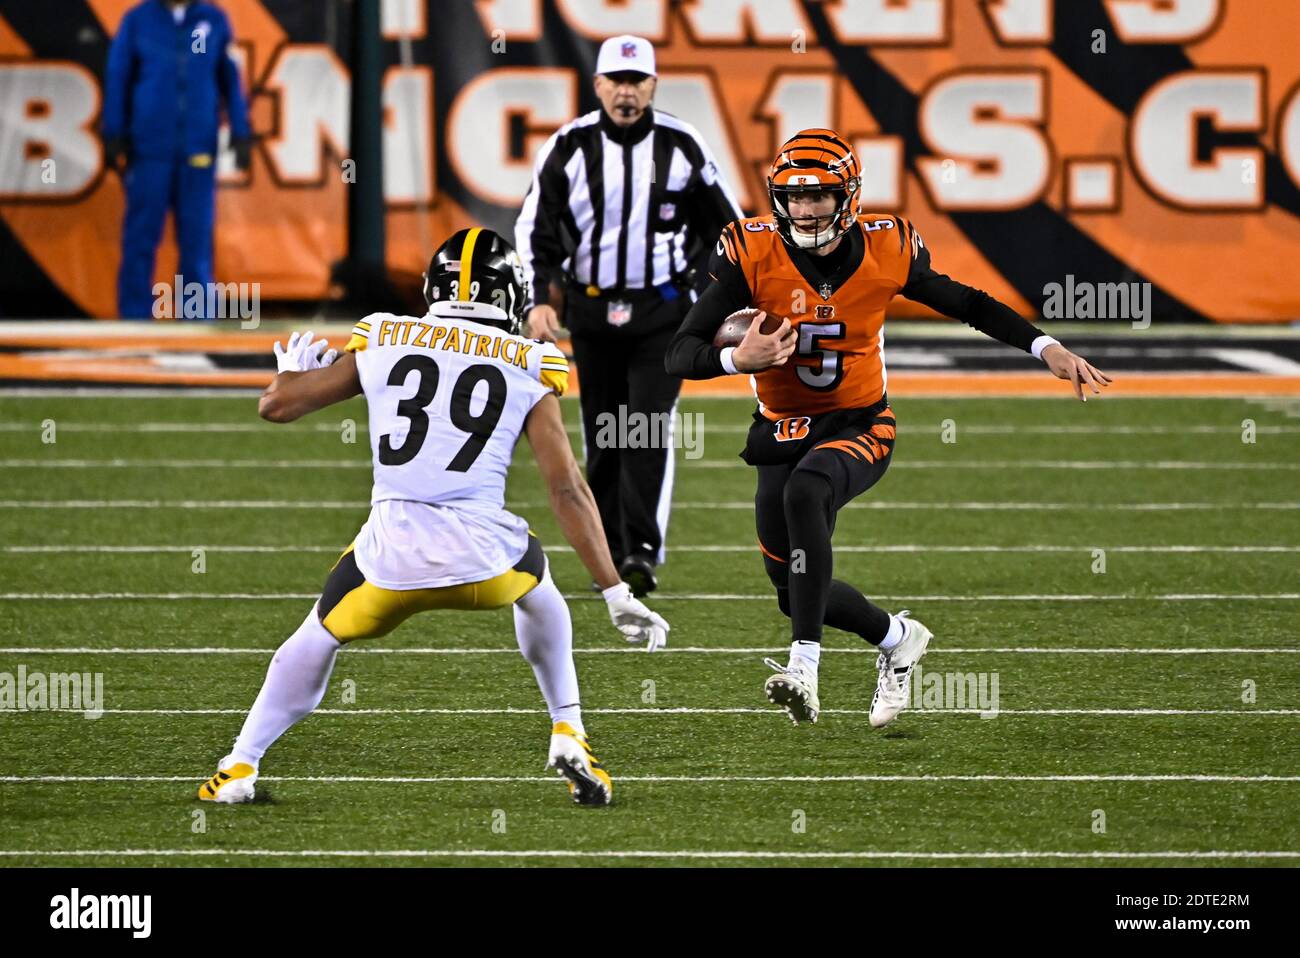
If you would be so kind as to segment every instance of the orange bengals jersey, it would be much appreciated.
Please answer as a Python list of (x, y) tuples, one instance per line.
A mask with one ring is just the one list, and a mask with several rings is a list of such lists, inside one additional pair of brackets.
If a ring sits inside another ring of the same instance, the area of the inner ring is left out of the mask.
[(857, 249), (850, 249), (848, 261), (824, 283), (810, 265), (801, 271), (798, 261), (813, 259), (812, 254), (790, 249), (777, 233), (773, 220), (759, 217), (734, 221), (723, 230), (713, 261), (715, 279), (730, 266), (742, 273), (754, 307), (788, 318), (799, 334), (795, 355), (784, 365), (752, 374), (761, 412), (773, 421), (793, 416), (816, 415), (836, 410), (870, 407), (884, 397), (887, 379), (883, 356), (882, 328), (887, 305), (907, 283), (912, 264), (923, 244), (907, 219), (886, 214), (862, 214), (855, 221), (861, 244), (847, 233), (843, 241), (861, 247), (861, 259), (856, 265)]

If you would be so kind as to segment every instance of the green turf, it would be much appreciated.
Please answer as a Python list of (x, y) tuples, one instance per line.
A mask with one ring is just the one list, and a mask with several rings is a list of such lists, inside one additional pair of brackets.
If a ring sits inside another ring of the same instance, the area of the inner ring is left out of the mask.
[[(360, 402), (284, 428), (258, 422), (251, 398), (1, 397), (0, 671), (102, 673), (106, 715), (40, 711), (0, 715), (0, 777), (146, 777), (161, 781), (0, 781), (0, 851), (76, 851), (72, 857), (0, 856), (1, 864), (109, 864), (115, 849), (206, 853), (119, 859), (131, 865), (178, 864), (928, 864), (928, 853), (1285, 851), (1296, 858), (1196, 859), (1197, 864), (1296, 864), (1300, 859), (1300, 780), (1299, 753), (1300, 659), (1298, 592), (1300, 421), (1244, 400), (900, 400), (898, 456), (887, 477), (838, 519), (836, 572), (891, 608), (910, 606), (937, 634), (922, 675), (998, 680), (997, 715), (910, 711), (884, 732), (867, 726), (875, 660), (855, 637), (829, 630), (822, 670), (822, 721), (805, 729), (764, 708), (762, 650), (778, 655), (789, 636), (753, 547), (753, 474), (737, 461), (750, 406), (737, 400), (692, 400), (682, 410), (702, 416), (702, 458), (679, 457), (669, 560), (655, 604), (673, 623), (670, 652), (651, 656), (623, 649), (574, 554), (565, 548), (523, 448), (507, 496), (549, 547), (555, 579), (570, 597), (589, 731), (617, 781), (614, 808), (574, 809), (560, 784), (542, 773), (548, 723), (528, 667), (515, 653), (509, 612), (423, 616), (389, 637), (343, 653), (320, 713), (289, 732), (265, 760), (258, 802), (243, 808), (200, 806), (192, 796), (236, 731), (275, 647), (300, 622), (334, 558), (364, 521), (369, 487), (367, 432)], [(482, 857), (327, 858), (251, 852), (481, 851)], [(1228, 776), (1238, 781), (1113, 781), (1118, 776)], [(1087, 653), (1107, 649), (1241, 649), (1197, 654)], [(109, 653), (121, 649), (239, 649), (235, 654)], [(660, 852), (667, 858), (564, 857), (570, 853)], [(557, 858), (493, 858), (491, 852), (559, 851)], [(889, 858), (793, 858), (824, 853), (878, 853)], [(1105, 709), (1191, 711), (1199, 714), (1100, 714)], [(1134, 858), (1105, 864), (1177, 864), (1188, 860)], [(340, 422), (356, 422), (355, 444), (341, 441)], [(57, 442), (42, 443), (42, 421), (54, 420)], [(1244, 419), (1257, 426), (1256, 443), (1241, 442)], [(1082, 856), (1027, 863), (1087, 864)], [(126, 553), (72, 547), (137, 546)], [(758, 853), (754, 859), (685, 856)], [(1052, 508), (992, 509), (1007, 502)]]

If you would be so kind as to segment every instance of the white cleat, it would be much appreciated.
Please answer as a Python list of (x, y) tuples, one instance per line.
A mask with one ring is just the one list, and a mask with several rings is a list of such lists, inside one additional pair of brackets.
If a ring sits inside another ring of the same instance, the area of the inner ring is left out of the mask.
[(891, 650), (881, 652), (877, 657), (878, 683), (872, 700), (869, 720), (872, 727), (879, 728), (889, 724), (907, 707), (909, 701), (911, 675), (914, 667), (926, 653), (933, 632), (911, 617), (909, 611), (903, 610), (897, 614), (903, 621), (905, 633), (901, 642)]
[(765, 684), (765, 692), (769, 701), (783, 708), (794, 724), (808, 723), (816, 724), (820, 709), (818, 694), (818, 678), (816, 672), (801, 665), (783, 666), (771, 658), (765, 658), (764, 662), (777, 673), (768, 677)]

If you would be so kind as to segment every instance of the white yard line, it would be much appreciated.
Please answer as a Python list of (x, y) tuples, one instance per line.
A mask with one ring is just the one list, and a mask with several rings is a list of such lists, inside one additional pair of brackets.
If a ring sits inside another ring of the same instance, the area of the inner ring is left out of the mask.
[[(1228, 500), (1221, 502), (1075, 502), (903, 501), (875, 500), (863, 502), (850, 502), (841, 510), (1007, 511), (1078, 511), (1101, 512), (1224, 511), (1241, 510), (1292, 511), (1300, 509), (1300, 502), (1247, 502)], [(361, 512), (369, 509), (370, 503), (362, 500), (345, 501), (283, 500), (261, 499), (256, 500), (66, 499), (0, 499), (0, 509), (132, 509), (233, 510), (242, 509), (265, 510), (349, 510)], [(753, 511), (753, 499), (716, 501), (674, 501), (673, 510), (681, 509)], [(511, 510), (549, 509), (549, 504), (541, 501), (506, 501), (505, 506)]]
[[(235, 434), (258, 433), (278, 438), (340, 433), (342, 425), (330, 422), (304, 423), (286, 426), (255, 421), (239, 422), (177, 422), (157, 421), (124, 423), (65, 422), (57, 419), (57, 432), (118, 433)], [(1081, 424), (1037, 425), (1017, 425), (963, 424), (958, 422), (956, 426), (958, 434), (1019, 436), (1024, 434), (1045, 435), (1241, 435), (1244, 429), (1238, 424), (1216, 425), (1199, 424), (1180, 426), (1146, 425), (1085, 425)], [(34, 419), (27, 421), (0, 421), (0, 432), (30, 433), (37, 434), (42, 431), (42, 423)], [(904, 422), (897, 427), (899, 434), (938, 435), (944, 431), (941, 425)], [(744, 435), (751, 429), (748, 424), (704, 425), (704, 434)], [(1256, 435), (1300, 434), (1300, 426), (1282, 425), (1255, 425)], [(354, 420), (356, 432), (368, 432), (367, 422)], [(572, 422), (565, 427), (569, 433), (578, 433), (582, 427)]]
[[(1119, 470), (1194, 471), (1300, 471), (1300, 463), (1284, 462), (1245, 462), (1168, 460), (1146, 461), (1112, 460), (983, 460), (954, 458), (950, 460), (915, 460), (903, 458), (893, 464), (893, 469), (938, 470), (1077, 470), (1096, 471)], [(373, 467), (369, 458), (336, 459), (81, 459), (52, 458), (0, 459), (0, 469), (181, 469), (224, 470), (246, 469), (341, 470), (368, 470)], [(684, 460), (683, 468), (694, 469), (748, 470), (753, 468), (737, 458), (724, 460), (708, 459)]]
[[(1090, 554), (1094, 548), (1116, 553), (1146, 554), (1257, 553), (1300, 553), (1300, 545), (1105, 545), (1098, 543), (1095, 547), (1050, 545), (931, 545), (925, 544), (835, 545), (835, 553), (849, 554), (1010, 553)], [(274, 545), (243, 544), (195, 544), (123, 545), (72, 544), (62, 545), (0, 545), (0, 553), (15, 554), (126, 554), (189, 553), (195, 550), (217, 553), (316, 553), (337, 554), (342, 551), (339, 545), (278, 544)], [(730, 553), (745, 554), (758, 552), (756, 543), (749, 542), (734, 544), (673, 545), (671, 551), (685, 553)], [(546, 545), (547, 553), (574, 553), (573, 547), (561, 545)]]
[[(1025, 602), (1036, 601), (1069, 602), (1112, 601), (1164, 602), (1240, 600), (1257, 601), (1271, 600), (1286, 601), (1300, 600), (1300, 593), (1280, 592), (1276, 593), (1163, 593), (1146, 595), (1130, 594), (993, 594), (914, 595), (883, 594), (872, 596), (880, 602)], [(178, 601), (229, 600), (252, 601), (303, 601), (318, 599), (319, 592), (265, 593), (233, 593), (177, 592), (166, 593), (120, 592), (67, 593), (57, 592), (0, 592), (0, 601), (114, 601), (123, 600)], [(776, 598), (771, 594), (691, 593), (655, 593), (654, 601), (745, 601), (770, 602)], [(571, 601), (594, 601), (601, 597), (592, 593), (564, 593), (564, 599)]]
[[(929, 649), (927, 655), (1035, 654), (1098, 655), (1207, 655), (1240, 654), (1247, 655), (1300, 654), (1300, 647), (1279, 648), (1223, 647), (1174, 647), (1170, 648), (1066, 647), (1026, 647), (939, 647)], [(17, 646), (0, 648), (0, 654), (55, 655), (71, 654), (86, 655), (246, 655), (270, 656), (277, 650), (271, 647), (116, 647), (72, 646), (66, 647)], [(519, 655), (518, 649), (512, 646), (495, 648), (366, 647), (353, 643), (344, 651), (346, 655), (368, 654), (391, 655)], [(668, 646), (654, 655), (676, 654), (764, 655), (788, 651), (788, 646), (754, 647), (717, 646), (713, 647), (680, 647)], [(611, 646), (573, 649), (575, 655), (646, 655), (643, 648)], [(822, 654), (852, 654), (877, 655), (877, 648), (864, 643), (859, 646), (822, 648)]]
[(34, 399), (59, 398), (149, 399), (164, 398), (233, 399), (245, 400), (260, 396), (263, 390), (249, 387), (216, 388), (208, 387), (178, 386), (170, 388), (156, 387), (30, 387), (10, 386), (0, 388), (0, 397)]
[[(908, 709), (908, 716), (976, 716), (980, 715), (1054, 717), (1080, 716), (1129, 717), (1162, 716), (1230, 716), (1239, 717), (1300, 715), (1300, 709), (987, 709), (972, 708), (952, 709), (917, 709)], [(506, 708), (395, 708), (317, 709), (310, 714), (336, 716), (411, 715), (466, 716), (470, 715), (531, 716), (547, 715), (547, 709)], [(768, 715), (786, 718), (785, 710), (777, 708), (717, 708), (664, 707), (660, 708), (584, 708), (584, 714), (673, 716), (678, 715)], [(149, 716), (200, 715), (246, 715), (248, 710), (236, 708), (184, 709), (108, 709), (90, 709), (98, 715)], [(0, 709), (0, 715), (59, 713), (82, 715), (89, 710), (76, 708), (26, 709)], [(820, 715), (866, 716), (870, 714), (870, 709), (822, 709)]]
[[(1128, 782), (1133, 783), (1255, 783), (1291, 784), (1300, 783), (1300, 776), (1201, 774), (1047, 774), (1039, 775), (987, 774), (965, 775), (955, 774), (903, 775), (858, 775), (808, 776), (789, 775), (779, 776), (748, 775), (712, 776), (620, 776), (618, 782), (661, 783), (665, 784), (798, 783), (1042, 782), (1077, 783)], [(258, 777), (259, 782), (299, 782), (329, 784), (454, 784), (480, 783), (521, 784), (556, 784), (558, 777), (543, 775), (512, 776), (290, 776), (267, 775)], [(201, 782), (203, 775), (122, 775), (82, 776), (68, 775), (0, 776), (0, 784), (130, 782)]]
[(516, 859), (775, 860), (847, 861), (898, 860), (954, 861), (965, 860), (1143, 860), (1241, 860), (1262, 859), (1281, 860), (1300, 859), (1300, 851), (1264, 850), (1059, 851), (1053, 850), (913, 851), (863, 850), (859, 851), (691, 850), (583, 850), (561, 849), (525, 850), (466, 849), (409, 849), (367, 850), (345, 849), (265, 849), (231, 848), (147, 849), (131, 848), (115, 850), (0, 850), (0, 856), (10, 858), (222, 858), (227, 857), (254, 858), (413, 859)]

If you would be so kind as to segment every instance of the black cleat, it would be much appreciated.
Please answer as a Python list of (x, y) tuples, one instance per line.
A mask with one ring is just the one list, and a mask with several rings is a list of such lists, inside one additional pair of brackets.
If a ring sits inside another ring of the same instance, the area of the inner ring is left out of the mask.
[(624, 559), (620, 567), (620, 576), (632, 589), (634, 596), (641, 598), (657, 588), (657, 581), (654, 570), (654, 564), (648, 559), (642, 556), (632, 555)]

